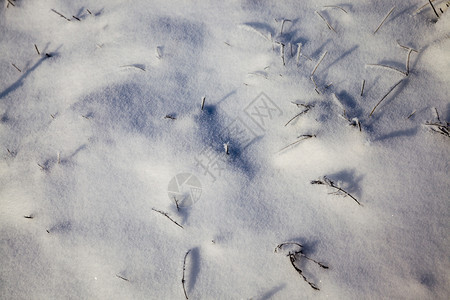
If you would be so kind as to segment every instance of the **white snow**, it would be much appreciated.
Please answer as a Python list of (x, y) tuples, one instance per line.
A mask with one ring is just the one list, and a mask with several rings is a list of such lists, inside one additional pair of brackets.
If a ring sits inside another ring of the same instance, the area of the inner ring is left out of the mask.
[[(427, 121), (447, 126), (450, 116), (450, 14), (445, 10), (448, 1), (434, 1), (440, 18), (421, 0), (299, 1), (161, 1), (56, 1), (5, 0), (0, 8), (0, 299), (185, 299), (182, 281), (184, 254), (191, 249), (186, 259), (184, 285), (189, 299), (292, 299), (305, 298), (358, 299), (446, 299), (450, 296), (449, 227), (449, 137), (434, 131)], [(292, 245), (274, 254), (275, 246), (284, 242), (301, 243), (304, 255), (330, 266), (327, 270), (297, 254), (296, 266), (302, 270), (305, 278), (321, 290), (313, 290), (292, 266), (287, 253), (300, 250)], [(193, 174), (199, 181), (188, 181), (178, 193), (168, 183), (179, 173)], [(330, 186), (310, 183), (326, 176), (357, 199), (361, 205)], [(191, 206), (177, 206), (173, 196), (193, 197)], [(411, 48), (409, 73), (405, 76), (408, 50), (398, 44)], [(373, 33), (393, 6), (394, 10), (377, 32)], [(297, 67), (297, 46), (302, 47)], [(208, 172), (201, 166), (210, 162)], [(384, 99), (387, 92), (402, 80)], [(316, 11), (329, 23), (332, 31)]]

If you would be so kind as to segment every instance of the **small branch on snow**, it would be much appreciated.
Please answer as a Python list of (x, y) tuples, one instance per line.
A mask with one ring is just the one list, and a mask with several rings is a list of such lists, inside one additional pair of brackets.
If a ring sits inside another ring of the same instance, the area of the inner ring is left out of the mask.
[(366, 64), (366, 66), (373, 67), (378, 67), (390, 69), (398, 72), (406, 76), (408, 76), (408, 73), (398, 69), (394, 67), (389, 66), (380, 64)]
[(69, 19), (62, 14), (55, 10), (56, 9), (51, 9), (51, 11), (63, 18), (68, 21), (70, 21), (70, 19)]
[(322, 55), (318, 62), (315, 66), (311, 74), (312, 77), (315, 73), (319, 65), (320, 65), (327, 53), (327, 51), (325, 51)]
[(305, 114), (313, 107), (315, 106), (313, 105), (301, 104), (293, 103), (297, 105), (297, 106), (301, 105), (306, 108), (304, 109), (306, 110), (304, 110), (296, 115), (288, 121), (285, 125), (285, 127), (291, 122), (295, 119), (303, 114)]
[(116, 274), (116, 278), (117, 277), (123, 280), (128, 282), (129, 280), (126, 278), (120, 275)]
[(181, 228), (184, 229), (183, 226), (178, 223), (174, 220), (166, 213), (162, 211), (158, 210), (154, 208), (152, 208), (152, 210), (159, 213), (167, 218), (175, 224)]
[(418, 53), (418, 51), (410, 47), (403, 45), (400, 44), (398, 40), (397, 41), (398, 46), (408, 51), (411, 50), (416, 53)]
[(441, 18), (440, 17), (437, 12), (431, 0), (428, 0), (430, 5), (431, 5), (432, 8), (437, 17), (437, 18)]
[(348, 14), (348, 12), (346, 10), (339, 6), (329, 5), (325, 5), (327, 6), (323, 6), (323, 8), (334, 8), (339, 9), (345, 13)]
[(203, 96), (201, 102), (201, 111), (205, 110), (204, 109), (205, 102), (206, 98), (206, 96)]
[(365, 86), (365, 78), (362, 82), (361, 92), (360, 95), (363, 96), (363, 94)]
[(13, 63), (11, 63), (12, 66), (20, 72), (23, 72)]
[(371, 117), (375, 110), (388, 95), (404, 80), (402, 79), (393, 86), (391, 88), (374, 107), (369, 115), (369, 117)]
[(302, 135), (297, 138), (300, 138), (296, 141), (284, 147), (276, 153), (279, 153), (288, 148), (294, 145), (295, 145), (300, 142), (307, 139), (314, 138), (317, 136), (315, 135)]
[(336, 33), (337, 33), (336, 31), (323, 16), (317, 11), (314, 12), (326, 23), (326, 24), (328, 28)]
[(40, 52), (36, 44), (34, 44), (36, 50), (38, 55), (40, 55)]
[(435, 107), (437, 122), (427, 121), (425, 124), (425, 125), (430, 126), (431, 130), (435, 132), (443, 135), (447, 137), (450, 137), (450, 126), (449, 128), (450, 123), (448, 122), (442, 122), (439, 115), (438, 111)]
[(228, 156), (230, 154), (229, 151), (229, 147), (230, 149), (229, 144), (230, 146), (229, 142), (225, 143), (224, 146), (225, 152)]
[[(287, 19), (283, 19), (285, 18), (281, 19), (281, 23), (280, 36), (283, 34), (283, 30), (285, 22), (292, 22), (291, 20)], [(275, 20), (276, 22), (280, 22), (276, 19)]]
[(181, 280), (184, 293), (186, 299), (188, 299), (188, 297), (185, 286), (185, 275), (186, 263), (187, 257), (191, 250), (191, 249), (187, 251), (184, 257), (183, 267), (182, 280)]
[(318, 180), (314, 180), (310, 182), (311, 184), (326, 185), (331, 187), (337, 190), (336, 193), (337, 194), (342, 194), (345, 196), (343, 197), (348, 196), (354, 200), (354, 201), (360, 205), (362, 204), (356, 199), (356, 198), (346, 191), (339, 187), (331, 180), (328, 177), (324, 176), (323, 177), (323, 178)]
[(416, 113), (416, 110), (415, 110), (406, 118), (409, 119)]
[(377, 34), (376, 33), (381, 27), (389, 16), (391, 15), (395, 8), (395, 7), (396, 6), (392, 7), (390, 11), (388, 13), (384, 18), (382, 21), (375, 30), (373, 34)]
[(281, 244), (280, 244), (276, 247), (274, 252), (277, 253), (279, 249), (280, 251), (285, 245), (295, 246), (299, 248), (297, 251), (290, 251), (287, 255), (289, 258), (292, 266), (303, 279), (306, 282), (315, 290), (320, 290), (316, 285), (307, 279), (303, 272), (296, 264), (297, 261), (299, 256), (302, 257), (306, 258), (306, 259), (315, 263), (322, 268), (326, 269), (330, 268), (324, 264), (313, 259), (307, 256), (303, 253), (303, 247), (301, 244), (294, 242), (286, 242)]

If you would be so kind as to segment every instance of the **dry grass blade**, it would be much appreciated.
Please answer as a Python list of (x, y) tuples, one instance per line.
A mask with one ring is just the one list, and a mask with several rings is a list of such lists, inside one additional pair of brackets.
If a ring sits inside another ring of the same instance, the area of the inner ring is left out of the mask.
[(300, 142), (304, 140), (316, 137), (316, 135), (301, 135), (298, 140), (284, 147), (276, 153), (279, 153), (288, 148), (295, 145)]
[(201, 111), (205, 110), (204, 109), (205, 102), (206, 98), (206, 96), (203, 96), (201, 100)]
[(325, 5), (327, 6), (323, 6), (323, 8), (334, 8), (339, 9), (345, 13), (348, 14), (348, 12), (346, 10), (339, 6), (329, 5)]
[(404, 49), (410, 51), (408, 50), (412, 50), (414, 52), (418, 53), (418, 50), (416, 50), (410, 47), (400, 44), (398, 40), (397, 41), (398, 46)]
[(311, 74), (312, 77), (315, 73), (317, 69), (325, 57), (327, 53), (327, 51), (325, 51), (322, 55), (318, 62), (315, 66)]
[(145, 72), (146, 71), (144, 66), (137, 64), (133, 64), (129, 65), (125, 65), (121, 66), (122, 68), (129, 67), (139, 69)]
[(51, 11), (63, 18), (67, 20), (68, 21), (70, 21), (70, 19), (69, 19), (62, 14), (57, 11), (53, 9), (51, 9)]
[(363, 80), (362, 83), (361, 91), (360, 95), (363, 96), (363, 94), (365, 86), (365, 80)]
[(410, 119), (416, 112), (417, 111), (413, 111), (407, 118), (408, 119)]
[(11, 63), (12, 66), (20, 72), (22, 72), (15, 64)]
[(303, 273), (303, 271), (298, 267), (296, 263), (298, 260), (298, 256), (306, 258), (306, 259), (315, 263), (321, 267), (321, 268), (328, 269), (328, 266), (311, 258), (307, 256), (303, 253), (303, 247), (301, 244), (294, 242), (287, 242), (280, 244), (276, 247), (274, 252), (278, 252), (278, 250), (280, 250), (285, 246), (292, 246), (300, 248), (297, 250), (290, 250), (287, 255), (288, 256), (292, 266), (296, 271), (303, 279), (306, 282), (315, 290), (320, 290), (313, 282), (309, 281)]
[(388, 13), (384, 18), (382, 21), (375, 30), (373, 34), (377, 34), (376, 33), (381, 27), (389, 16), (391, 15), (395, 8), (395, 7), (396, 6), (392, 7), (390, 11)]
[(186, 292), (185, 283), (185, 275), (186, 263), (187, 257), (191, 250), (191, 249), (187, 251), (184, 257), (183, 268), (182, 281), (182, 285), (184, 293), (186, 299), (188, 299), (187, 290)]
[(152, 210), (159, 213), (167, 218), (175, 224), (181, 228), (183, 228), (183, 226), (178, 223), (174, 220), (166, 213), (162, 211), (152, 208)]
[(117, 277), (125, 281), (130, 281), (128, 279), (124, 277), (117, 274), (116, 273), (116, 277)]
[(412, 49), (409, 49), (407, 56), (406, 65), (406, 75), (409, 75), (410, 69), (410, 58), (412, 51)]
[[(295, 119), (303, 114), (305, 114), (314, 106), (308, 105), (303, 105), (305, 108), (306, 109), (296, 115), (288, 121), (285, 125), (285, 127)], [(297, 105), (298, 107), (298, 104)]]
[(431, 5), (432, 8), (437, 17), (437, 18), (441, 18), (440, 17), (437, 12), (431, 0), (428, 0), (430, 5)]
[(404, 80), (402, 79), (393, 86), (391, 88), (382, 98), (375, 106), (372, 110), (369, 116), (370, 117), (371, 117), (375, 110), (388, 95)]
[(366, 64), (366, 66), (373, 67), (387, 68), (388, 69), (393, 70), (402, 74), (406, 76), (407, 76), (409, 75), (405, 72), (394, 67), (380, 64)]
[(40, 50), (39, 52), (38, 48), (36, 44), (34, 44), (36, 50), (38, 54), (39, 56), (40, 54)]
[(314, 12), (326, 23), (326, 24), (328, 28), (336, 33), (337, 33), (336, 31), (323, 16), (317, 11)]
[(326, 176), (323, 176), (323, 178), (318, 180), (315, 180), (311, 181), (311, 184), (324, 185), (330, 186), (331, 187), (337, 190), (337, 193), (343, 194), (344, 196), (348, 196), (354, 200), (358, 205), (362, 205), (361, 204), (356, 198), (346, 191), (339, 187), (331, 180)]
[(437, 122), (433, 122), (427, 121), (425, 124), (425, 125), (430, 126), (432, 131), (436, 132), (443, 135), (447, 137), (450, 137), (450, 126), (449, 128), (450, 123), (448, 122), (442, 122), (440, 118), (440, 116), (437, 109), (435, 107)]

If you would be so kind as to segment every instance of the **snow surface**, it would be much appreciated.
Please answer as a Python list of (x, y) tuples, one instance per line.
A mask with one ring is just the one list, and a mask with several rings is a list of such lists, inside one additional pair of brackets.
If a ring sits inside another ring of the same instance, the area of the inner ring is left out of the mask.
[[(450, 120), (450, 16), (446, 11), (438, 20), (429, 5), (418, 11), (426, 0), (292, 1), (149, 1), (43, 1), (11, 0), (0, 7), (0, 299), (184, 299), (182, 279), (185, 252), (191, 249), (185, 263), (185, 288), (190, 299), (287, 299), (310, 298), (351, 299), (446, 299), (450, 298), (449, 223), (449, 137), (433, 132), (426, 122), (437, 122), (436, 110), (442, 122)], [(168, 183), (179, 173), (190, 173), (201, 181), (201, 197), (192, 205), (181, 205), (179, 212), (168, 194)], [(320, 291), (313, 290), (292, 267), (286, 249), (274, 254), (275, 247), (282, 242), (302, 243), (304, 254), (329, 266), (326, 270), (300, 256), (295, 263)], [(361, 202), (361, 207), (349, 197), (334, 195), (331, 187), (310, 184), (326, 176)], [(209, 154), (224, 170), (209, 174), (201, 166)], [(408, 51), (397, 43), (416, 49), (410, 53), (410, 73), (405, 76)], [(403, 81), (387, 96), (369, 117), (376, 104), (399, 80)], [(310, 76), (325, 51), (323, 60), (314, 73), (318, 94)], [(393, 6), (394, 10), (374, 35), (374, 31)], [(373, 66), (369, 64), (383, 64), (402, 71)], [(435, 6), (445, 8), (446, 1), (434, 1)], [(298, 43), (302, 44), (298, 65), (296, 59)], [(290, 119), (306, 109), (310, 109), (285, 126)], [(182, 229), (155, 209), (168, 214)], [(280, 56), (283, 42), (285, 67)], [(315, 11), (327, 20), (333, 32)], [(255, 107), (266, 117), (257, 117)], [(270, 111), (261, 106), (262, 101), (269, 105)], [(363, 79), (366, 87), (360, 96)], [(206, 104), (201, 111), (202, 96)]]

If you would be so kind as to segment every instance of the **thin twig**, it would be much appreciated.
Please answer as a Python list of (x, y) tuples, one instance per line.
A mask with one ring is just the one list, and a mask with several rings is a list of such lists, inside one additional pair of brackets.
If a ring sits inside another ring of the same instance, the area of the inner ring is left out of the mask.
[(206, 97), (207, 96), (203, 96), (201, 102), (201, 111), (203, 111), (205, 103)]
[(88, 9), (86, 9), (89, 14), (92, 15), (91, 11)]
[(315, 87), (315, 91), (319, 94), (320, 94), (320, 92), (316, 83), (314, 79), (314, 76), (311, 76), (310, 78), (313, 83)]
[(314, 68), (311, 74), (311, 76), (313, 76), (318, 67), (323, 60), (327, 53), (327, 51), (325, 51), (322, 55), (318, 62)]
[[(413, 14), (414, 15), (415, 15), (425, 8), (430, 4), (428, 2), (424, 4), (416, 10)], [(435, 0), (431, 0), (433, 1)]]
[(10, 4), (15, 7), (15, 4), (9, 0), (7, 0), (8, 2), (8, 4)]
[[(280, 32), (280, 36), (282, 35), (285, 22), (292, 22), (291, 20), (287, 19), (282, 19), (281, 22), (282, 22)], [(279, 22), (276, 20), (275, 20), (275, 21)]]
[(185, 283), (185, 277), (186, 261), (187, 257), (191, 250), (191, 249), (187, 251), (184, 257), (183, 268), (182, 282), (183, 289), (184, 293), (186, 299), (188, 299), (187, 290), (186, 292)]
[(441, 121), (440, 118), (440, 116), (438, 112), (437, 108), (433, 108), (435, 109), (436, 117), (439, 122)]
[(72, 17), (79, 21), (80, 21), (82, 20), (77, 17), (73, 15)]
[(325, 5), (327, 6), (323, 6), (323, 8), (336, 8), (341, 10), (347, 14), (349, 13), (346, 11), (346, 10), (339, 6), (329, 5)]
[(409, 119), (416, 113), (416, 110), (415, 110), (406, 118)]
[(376, 29), (373, 34), (377, 34), (376, 33), (384, 23), (386, 20), (392, 13), (395, 8), (395, 7), (396, 6), (392, 7), (388, 14), (387, 14), (379, 25)]
[(307, 256), (303, 253), (303, 247), (301, 244), (294, 242), (287, 242), (280, 244), (275, 248), (275, 252), (278, 252), (278, 250), (281, 250), (283, 246), (290, 245), (297, 246), (299, 249), (296, 251), (290, 251), (287, 255), (289, 258), (292, 266), (303, 279), (306, 282), (315, 290), (320, 290), (316, 285), (307, 279), (303, 272), (296, 264), (297, 259), (297, 255), (298, 255), (307, 259), (319, 265), (321, 268), (328, 269), (328, 266), (311, 258)]
[(412, 51), (412, 49), (409, 49), (407, 56), (406, 65), (406, 75), (409, 75), (410, 69), (410, 58)]
[(34, 44), (36, 50), (38, 54), (39, 56), (40, 54), (40, 53), (36, 44)]
[(183, 226), (178, 223), (171, 218), (168, 214), (162, 211), (152, 208), (152, 210), (161, 214), (166, 217), (170, 220), (175, 224), (180, 227), (183, 228)]
[(311, 138), (316, 137), (316, 135), (301, 135), (298, 140), (284, 147), (276, 153), (279, 153), (288, 148), (304, 140)]
[(337, 190), (337, 193), (342, 193), (347, 196), (351, 197), (357, 204), (361, 205), (361, 204), (356, 198), (346, 191), (339, 187), (335, 185), (335, 183), (327, 177), (325, 176), (322, 177), (324, 178), (317, 180), (315, 180), (311, 181), (311, 184), (326, 185), (327, 185)]
[(297, 43), (297, 49), (296, 62), (298, 68), (299, 62), (299, 61), (301, 54), (302, 43)]
[(145, 72), (146, 71), (145, 68), (139, 65), (132, 64), (130, 65), (124, 65), (120, 67), (131, 67), (139, 69)]
[(441, 18), (440, 17), (437, 12), (434, 6), (435, 5), (433, 5), (431, 0), (429, 0), (429, 4), (430, 4), (433, 10), (437, 17), (437, 18)]
[(116, 277), (117, 277), (125, 281), (130, 281), (128, 279), (124, 277), (117, 274), (116, 273)]
[(398, 46), (404, 49), (410, 51), (408, 50), (412, 50), (414, 52), (418, 53), (418, 50), (416, 50), (410, 47), (400, 44), (398, 40), (397, 41)]
[(398, 72), (406, 76), (407, 76), (409, 75), (405, 72), (394, 67), (386, 65), (378, 64), (366, 64), (366, 66), (373, 67), (378, 67), (390, 69)]
[(370, 117), (371, 117), (375, 110), (388, 95), (404, 80), (402, 79), (393, 86), (390, 89), (382, 98), (375, 106), (372, 110), (369, 116)]
[(10, 64), (20, 72), (23, 72), (13, 63)]
[(317, 11), (314, 12), (325, 22), (329, 29), (335, 32), (336, 34), (336, 31), (323, 16)]
[(365, 86), (365, 79), (362, 81), (361, 94), (359, 95), (363, 96), (363, 94)]
[(52, 11), (61, 17), (67, 20), (68, 21), (70, 21), (70, 19), (69, 19), (62, 14), (57, 11), (53, 9), (50, 10)]
[(291, 122), (298, 117), (303, 114), (307, 113), (310, 109), (313, 106), (308, 105), (304, 105), (304, 106), (306, 109), (296, 115), (288, 121), (285, 125), (285, 127)]
[(173, 196), (173, 198), (178, 212), (180, 210), (179, 205), (179, 203), (175, 196)]

